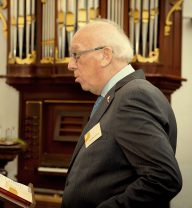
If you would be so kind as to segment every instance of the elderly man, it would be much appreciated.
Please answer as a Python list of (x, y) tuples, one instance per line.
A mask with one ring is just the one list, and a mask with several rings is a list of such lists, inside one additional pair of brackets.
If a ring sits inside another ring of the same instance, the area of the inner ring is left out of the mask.
[(77, 32), (74, 36), (71, 45), (71, 58), (68, 66), (69, 70), (74, 72), (75, 81), (79, 83), (84, 91), (88, 91), (99, 96), (100, 103), (96, 102), (97, 109), (94, 108), (89, 121), (85, 127), (80, 137), (73, 155), (68, 172), (63, 197), (62, 208), (163, 208), (168, 207), (170, 200), (180, 191), (182, 184), (181, 174), (175, 157), (177, 130), (174, 114), (169, 103), (161, 91), (146, 80), (142, 70), (135, 71), (129, 63), (132, 59), (133, 53), (130, 43), (127, 37), (119, 27), (113, 23), (103, 20), (88, 24)]

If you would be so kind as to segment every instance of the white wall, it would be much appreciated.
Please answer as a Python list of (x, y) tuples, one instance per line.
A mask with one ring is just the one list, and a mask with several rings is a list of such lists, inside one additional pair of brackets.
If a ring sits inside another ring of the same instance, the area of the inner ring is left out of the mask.
[(172, 105), (177, 119), (178, 127), (178, 141), (176, 157), (177, 157), (182, 172), (183, 180), (183, 186), (182, 190), (176, 197), (172, 202), (172, 208), (192, 208), (192, 194), (191, 196), (192, 188), (192, 1), (190, 0), (185, 2), (184, 6), (183, 23), (182, 60), (182, 77), (187, 79), (187, 81), (183, 82), (183, 86), (177, 91), (173, 94), (172, 99)]
[[(18, 93), (16, 90), (5, 83), (5, 79), (0, 79), (0, 126), (4, 127), (2, 128), (16, 127), (17, 130), (18, 128)], [(2, 29), (3, 27), (1, 19), (0, 22), (0, 75), (6, 75), (7, 59), (7, 38), (4, 34)], [(5, 17), (7, 16), (5, 11), (4, 13)]]
[[(5, 79), (0, 79), (0, 124), (2, 131), (3, 136), (5, 133), (5, 129), (14, 127), (16, 131), (15, 132), (15, 136), (18, 136), (18, 102), (19, 96), (17, 91), (13, 88), (9, 86), (5, 83)], [(7, 40), (2, 31), (2, 21), (0, 21), (0, 75), (5, 75), (6, 73), (7, 53), (7, 46), (6, 44)], [(16, 162), (14, 161), (9, 164), (6, 168), (10, 173), (9, 177), (14, 178), (15, 175), (17, 170), (16, 167)], [(4, 13), (5, 15), (6, 17), (6, 13)]]
[[(185, 0), (185, 4), (189, 4), (184, 8), (183, 29), (182, 54), (182, 77), (187, 78), (187, 82), (183, 82), (183, 86), (172, 95), (172, 105), (175, 112), (176, 117), (178, 125), (178, 141), (177, 152), (176, 156), (178, 160), (182, 172), (183, 178), (183, 188), (182, 190), (171, 203), (171, 208), (192, 208), (192, 199), (191, 195), (192, 189), (192, 21), (189, 17), (192, 13), (192, 8), (190, 10), (191, 0)], [(18, 92), (11, 87), (5, 84), (5, 80), (0, 80), (0, 125), (4, 128), (12, 127), (13, 126), (18, 130)], [(0, 21), (0, 74), (6, 74), (6, 40), (2, 33), (2, 26)], [(10, 173), (10, 177), (14, 177), (14, 175), (17, 171), (16, 166), (17, 161), (15, 161), (8, 164), (6, 168)]]

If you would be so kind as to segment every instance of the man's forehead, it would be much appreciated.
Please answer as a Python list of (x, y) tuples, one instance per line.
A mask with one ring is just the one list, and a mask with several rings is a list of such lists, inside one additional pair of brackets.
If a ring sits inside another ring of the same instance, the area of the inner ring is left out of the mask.
[(82, 44), (78, 43), (74, 43), (72, 42), (70, 46), (70, 49), (71, 51), (80, 49), (84, 46)]
[(74, 38), (74, 40), (73, 38), (70, 46), (70, 49), (71, 51), (76, 50), (82, 50), (88, 48), (86, 47), (90, 47), (90, 41), (85, 39), (78, 39)]

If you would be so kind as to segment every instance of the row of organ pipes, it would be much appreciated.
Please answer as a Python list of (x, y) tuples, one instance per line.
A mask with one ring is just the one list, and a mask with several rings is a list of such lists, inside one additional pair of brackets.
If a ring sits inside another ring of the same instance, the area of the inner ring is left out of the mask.
[[(99, 0), (41, 0), (42, 21), (41, 48), (41, 63), (65, 63), (69, 54), (69, 49), (72, 37), (76, 31), (88, 22), (93, 21), (100, 16), (99, 13)], [(129, 0), (129, 30), (128, 35), (133, 46), (134, 50), (134, 59), (141, 62), (158, 62), (158, 16), (159, 0)], [(28, 64), (34, 63), (36, 60), (36, 47), (37, 43), (36, 41), (37, 25), (36, 16), (37, 0), (10, 0), (10, 44), (9, 63)], [(107, 0), (107, 19), (114, 21), (123, 28), (124, 26), (124, 5), (126, 0)]]
[(57, 28), (57, 35), (58, 47), (56, 53), (57, 60), (62, 60), (68, 55), (69, 49), (70, 44), (72, 37), (77, 30), (87, 23), (91, 21), (94, 21), (98, 16), (99, 1), (97, 0), (78, 0), (80, 1), (73, 0), (69, 1), (62, 0), (58, 1), (57, 13), (58, 11)]
[(27, 1), (21, 0), (10, 0), (10, 18), (11, 16), (10, 25), (10, 60), (15, 60), (16, 58), (21, 59), (23, 58), (23, 54), (27, 54), (25, 55), (27, 56), (31, 54), (34, 53), (35, 49), (35, 0), (25, 0)]
[(159, 0), (131, 0), (130, 3), (129, 24), (129, 37), (134, 49), (134, 53), (136, 57), (136, 58), (143, 57), (149, 57), (148, 61), (151, 57), (155, 57), (154, 61), (158, 61), (158, 46), (157, 42), (158, 38), (158, 16)]

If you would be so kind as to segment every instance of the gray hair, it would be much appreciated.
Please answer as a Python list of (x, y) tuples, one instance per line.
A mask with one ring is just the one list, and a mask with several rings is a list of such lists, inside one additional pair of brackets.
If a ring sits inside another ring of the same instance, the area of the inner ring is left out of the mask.
[[(130, 42), (127, 36), (124, 32), (120, 27), (119, 25), (114, 22), (110, 21), (106, 19), (98, 19), (93, 22), (91, 22), (84, 26), (81, 30), (84, 28), (88, 28), (92, 30), (89, 30), (89, 31), (91, 38), (94, 38), (94, 44), (98, 44), (94, 47), (103, 46), (107, 46), (112, 48), (114, 58), (121, 60), (126, 61), (130, 63), (133, 57), (133, 50)], [(93, 35), (94, 37), (91, 36)]]

